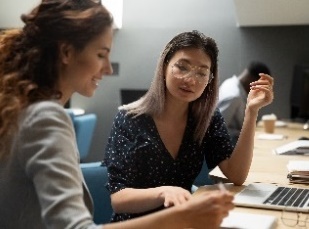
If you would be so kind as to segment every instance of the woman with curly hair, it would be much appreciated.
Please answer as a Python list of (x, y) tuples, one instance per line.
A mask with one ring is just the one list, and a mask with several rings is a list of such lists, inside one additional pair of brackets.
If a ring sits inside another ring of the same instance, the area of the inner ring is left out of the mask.
[[(103, 76), (112, 73), (112, 67), (109, 59), (112, 43), (113, 32), (112, 27), (113, 20), (109, 12), (99, 3), (93, 0), (44, 0), (28, 14), (21, 17), (25, 25), (21, 30), (8, 30), (3, 32), (0, 37), (0, 206), (0, 228), (29, 228), (33, 229), (46, 228), (103, 228), (101, 225), (95, 225), (92, 219), (92, 201), (79, 166), (79, 157), (72, 122), (63, 107), (74, 92), (88, 97), (92, 96)], [(200, 196), (185, 204), (165, 211), (130, 221), (119, 223), (103, 225), (105, 229), (114, 228), (202, 228), (207, 223), (212, 229), (217, 227), (233, 206), (231, 193), (215, 192)]]

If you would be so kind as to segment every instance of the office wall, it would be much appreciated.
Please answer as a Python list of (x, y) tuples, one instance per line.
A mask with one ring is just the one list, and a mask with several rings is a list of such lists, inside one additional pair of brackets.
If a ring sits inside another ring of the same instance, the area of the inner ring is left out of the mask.
[(124, 0), (123, 28), (115, 32), (115, 39), (111, 58), (113, 62), (119, 63), (119, 75), (105, 77), (95, 95), (92, 99), (84, 98), (77, 95), (73, 96), (72, 105), (83, 108), (88, 112), (95, 112), (98, 116), (98, 123), (93, 142), (91, 153), (87, 160), (91, 161), (103, 159), (104, 150), (115, 113), (120, 103), (120, 88), (148, 88), (151, 82), (156, 63), (161, 51), (166, 43), (177, 33), (190, 30), (197, 29), (214, 38), (217, 42), (220, 50), (219, 59), (219, 68), (220, 82), (234, 74), (239, 74), (250, 60), (263, 60), (270, 66), (272, 73), (275, 78), (275, 99), (273, 104), (261, 110), (260, 114), (274, 112), (280, 118), (288, 118), (290, 114), (289, 105), (290, 90), (294, 63), (309, 63), (309, 26), (237, 28), (236, 23), (233, 2), (224, 0)]

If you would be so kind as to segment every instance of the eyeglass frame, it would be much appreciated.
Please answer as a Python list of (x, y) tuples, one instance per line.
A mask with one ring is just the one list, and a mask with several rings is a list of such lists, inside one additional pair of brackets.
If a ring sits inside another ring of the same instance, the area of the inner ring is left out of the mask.
[[(211, 69), (205, 68), (209, 73), (208, 75), (204, 76), (205, 79), (202, 78), (196, 75), (200, 74), (196, 72), (198, 71), (193, 69), (200, 69), (205, 67), (194, 66), (190, 64), (185, 61), (178, 61), (171, 65), (173, 78), (174, 77), (178, 79), (183, 79), (188, 78), (194, 76), (194, 80), (196, 80), (199, 84), (206, 83), (210, 83), (214, 77), (213, 73), (209, 70)], [(174, 73), (174, 67), (181, 71), (188, 71), (185, 73), (177, 73), (183, 75), (181, 76), (176, 76), (176, 73)], [(180, 65), (186, 65), (190, 67), (190, 70), (181, 70), (180, 67), (185, 67)], [(194, 70), (195, 74), (192, 73)], [(202, 81), (200, 80), (198, 79), (202, 79)]]
[[(288, 208), (284, 208), (281, 212), (281, 216), (280, 218), (282, 223), (286, 226), (291, 227), (295, 227), (297, 225), (301, 227), (309, 228), (309, 213), (306, 213), (302, 212), (292, 209), (290, 209), (287, 207)], [(286, 212), (291, 213), (295, 213), (297, 217), (297, 219), (287, 218), (284, 217), (284, 213)], [(291, 221), (295, 221), (295, 224), (292, 225), (287, 223), (287, 220)], [(304, 220), (303, 218), (301, 221), (301, 216), (304, 215), (306, 216)], [(300, 224), (300, 222), (304, 223), (305, 224)]]

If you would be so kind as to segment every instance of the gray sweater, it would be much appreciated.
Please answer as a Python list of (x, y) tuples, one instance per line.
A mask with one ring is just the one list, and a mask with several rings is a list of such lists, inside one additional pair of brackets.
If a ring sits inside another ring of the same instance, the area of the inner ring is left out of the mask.
[(7, 139), (0, 139), (0, 150), (5, 150), (10, 151), (10, 156), (5, 160), (0, 161), (0, 229), (17, 228), (35, 229), (44, 228), (62, 229), (69, 228), (97, 228), (93, 223), (91, 214), (92, 208), (92, 201), (89, 193), (84, 181), (79, 165), (79, 157), (72, 122), (62, 106), (55, 102), (50, 101), (36, 103), (28, 107), (21, 113), (19, 121), (19, 129), (12, 137), (8, 136)]

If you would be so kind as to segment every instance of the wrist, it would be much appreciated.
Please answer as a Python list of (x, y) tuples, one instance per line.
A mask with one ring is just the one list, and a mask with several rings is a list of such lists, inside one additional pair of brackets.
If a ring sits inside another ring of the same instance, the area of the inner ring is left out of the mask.
[(249, 106), (247, 106), (245, 110), (245, 116), (250, 116), (248, 117), (255, 118), (255, 120), (258, 116), (258, 111), (260, 110)]
[(188, 209), (188, 204), (186, 203), (184, 204), (182, 204), (175, 207), (176, 212), (175, 214), (177, 215), (176, 218), (180, 224), (178, 225), (181, 226), (183, 228), (191, 228), (192, 226), (192, 217), (191, 219), (192, 209), (191, 211), (189, 207)]
[(161, 204), (163, 205), (165, 200), (165, 195), (164, 186), (160, 186), (155, 188), (154, 188), (156, 195), (156, 197)]

